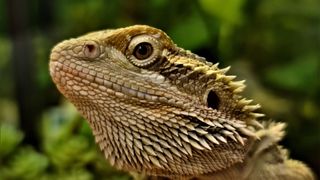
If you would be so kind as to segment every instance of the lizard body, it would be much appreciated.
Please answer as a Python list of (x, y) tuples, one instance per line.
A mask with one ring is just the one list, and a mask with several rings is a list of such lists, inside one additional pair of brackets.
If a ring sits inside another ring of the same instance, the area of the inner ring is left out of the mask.
[(285, 136), (283, 129), (286, 124), (269, 122), (260, 124), (257, 119), (265, 115), (254, 112), (261, 107), (242, 97), (241, 93), (245, 86), (243, 81), (235, 81), (236, 76), (226, 75), (229, 67), (222, 69), (218, 68), (218, 64), (212, 64), (201, 57), (179, 47), (161, 30), (149, 26), (138, 25), (118, 29), (93, 32), (80, 37), (64, 41), (54, 47), (51, 54), (49, 66), (52, 79), (61, 93), (74, 104), (80, 113), (88, 120), (96, 140), (108, 161), (114, 166), (122, 170), (139, 172), (149, 175), (185, 179), (191, 178), (210, 179), (314, 179), (311, 171), (302, 163), (288, 159), (286, 150), (276, 144)]

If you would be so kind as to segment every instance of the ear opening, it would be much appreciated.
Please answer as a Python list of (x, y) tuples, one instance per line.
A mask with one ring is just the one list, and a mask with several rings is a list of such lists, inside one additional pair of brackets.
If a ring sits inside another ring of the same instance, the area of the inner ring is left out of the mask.
[(208, 93), (208, 95), (206, 97), (207, 106), (213, 109), (218, 109), (220, 104), (220, 99), (218, 95), (212, 90), (211, 89)]

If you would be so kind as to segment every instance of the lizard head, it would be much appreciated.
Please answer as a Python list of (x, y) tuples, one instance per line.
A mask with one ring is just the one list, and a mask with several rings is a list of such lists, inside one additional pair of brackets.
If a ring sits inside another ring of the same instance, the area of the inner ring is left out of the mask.
[(49, 66), (51, 76), (61, 93), (69, 99), (89, 122), (98, 143), (109, 161), (114, 165), (122, 169), (141, 171), (151, 174), (170, 175), (180, 175), (201, 174), (221, 170), (243, 160), (250, 139), (255, 139), (254, 130), (261, 125), (255, 120), (263, 114), (253, 113), (260, 105), (250, 105), (251, 101), (241, 97), (240, 93), (244, 88), (243, 81), (233, 81), (235, 76), (225, 75), (229, 68), (219, 69), (217, 64), (213, 64), (187, 50), (180, 48), (161, 30), (149, 26), (137, 25), (131, 27), (94, 32), (80, 37), (64, 41), (54, 47), (51, 54)]

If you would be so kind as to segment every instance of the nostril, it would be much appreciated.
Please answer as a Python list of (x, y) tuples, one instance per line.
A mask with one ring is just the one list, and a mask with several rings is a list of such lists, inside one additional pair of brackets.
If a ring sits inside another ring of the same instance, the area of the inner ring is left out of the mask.
[(89, 58), (93, 59), (99, 56), (100, 55), (100, 51), (99, 47), (97, 43), (92, 41), (93, 42), (87, 42), (84, 46), (84, 55)]
[(219, 107), (220, 102), (220, 98), (218, 96), (215, 92), (211, 90), (211, 92), (210, 90), (207, 96), (207, 106), (213, 109), (218, 109)]
[(95, 46), (91, 44), (87, 44), (86, 47), (91, 54), (94, 50), (95, 48)]

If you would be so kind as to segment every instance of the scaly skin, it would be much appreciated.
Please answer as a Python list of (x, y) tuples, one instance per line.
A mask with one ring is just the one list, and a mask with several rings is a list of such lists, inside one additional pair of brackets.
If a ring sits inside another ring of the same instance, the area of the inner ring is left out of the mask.
[(108, 161), (114, 166), (123, 170), (136, 172), (154, 176), (159, 176), (175, 179), (187, 179), (191, 178), (208, 179), (314, 179), (311, 171), (302, 163), (288, 159), (286, 151), (276, 144), (282, 139), (284, 124), (271, 122), (260, 124), (256, 119), (265, 115), (254, 112), (261, 106), (256, 104), (251, 104), (252, 100), (243, 99), (240, 94), (244, 87), (243, 81), (232, 81), (236, 77), (225, 74), (230, 68), (219, 69), (217, 64), (209, 63), (203, 58), (176, 46), (166, 34), (158, 29), (141, 25), (131, 27), (94, 32), (77, 38), (64, 41), (54, 47), (50, 57), (50, 73), (54, 82), (61, 93), (74, 104), (80, 113), (88, 120), (96, 140)]

